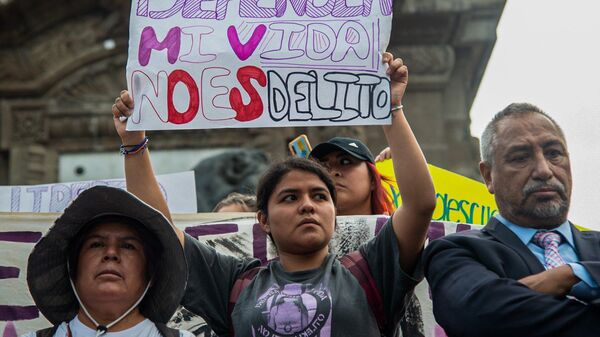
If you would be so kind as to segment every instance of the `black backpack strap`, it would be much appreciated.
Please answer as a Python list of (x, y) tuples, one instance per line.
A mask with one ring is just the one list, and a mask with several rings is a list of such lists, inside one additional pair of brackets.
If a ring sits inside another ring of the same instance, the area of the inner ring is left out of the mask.
[(367, 262), (359, 251), (354, 251), (341, 257), (339, 262), (357, 279), (365, 294), (370, 307), (374, 314), (380, 331), (383, 335), (386, 325), (386, 318), (383, 303), (379, 289), (371, 273)]
[(155, 325), (163, 337), (178, 337), (180, 336), (180, 332), (178, 329), (174, 329), (167, 326), (166, 324), (162, 323), (158, 323), (154, 322)]
[(55, 326), (39, 330), (36, 331), (36, 337), (52, 337), (58, 329), (59, 325), (55, 325)]
[(233, 285), (230, 292), (228, 306), (228, 311), (230, 336), (233, 337), (235, 336), (231, 320), (231, 316), (234, 308), (239, 297), (241, 293), (253, 280), (260, 270), (264, 269), (265, 267), (261, 266), (249, 269), (241, 274), (236, 280)]

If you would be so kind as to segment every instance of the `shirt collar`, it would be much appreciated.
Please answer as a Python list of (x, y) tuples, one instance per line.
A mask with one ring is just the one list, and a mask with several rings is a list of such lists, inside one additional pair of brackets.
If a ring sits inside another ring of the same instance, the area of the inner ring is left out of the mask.
[[(499, 214), (495, 214), (495, 218), (499, 221), (509, 229), (526, 245), (528, 245), (537, 231), (536, 229), (525, 227), (520, 226), (511, 222)], [(558, 227), (552, 230), (561, 234), (564, 239), (568, 242), (571, 247), (575, 247), (571, 227), (568, 221), (566, 221)]]

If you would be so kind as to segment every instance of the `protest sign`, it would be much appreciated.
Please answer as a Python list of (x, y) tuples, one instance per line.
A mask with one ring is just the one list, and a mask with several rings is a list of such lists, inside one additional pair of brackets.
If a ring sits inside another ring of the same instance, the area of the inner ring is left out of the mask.
[[(16, 332), (15, 336), (50, 325), (38, 311), (28, 291), (26, 282), (27, 258), (33, 247), (60, 214), (36, 213), (0, 213), (0, 246), (3, 253), (0, 256), (0, 335), (4, 336)], [(270, 241), (257, 223), (254, 214), (246, 213), (201, 213), (199, 214), (175, 214), (173, 218), (176, 225), (190, 235), (208, 244), (221, 253), (239, 257), (254, 257), (264, 262), (275, 257)], [(362, 243), (374, 236), (386, 222), (386, 216), (354, 216), (338, 217), (336, 232), (332, 241), (332, 253), (344, 254), (356, 249)], [(211, 337), (210, 330), (200, 318), (180, 308), (168, 325), (190, 330), (197, 336)], [(426, 336), (441, 336), (433, 318), (427, 285), (422, 283), (417, 287), (416, 291), (423, 310), (423, 318)], [(455, 232), (480, 227), (465, 224), (432, 222), (429, 231), (430, 240)]]
[[(71, 201), (83, 191), (94, 186), (101, 185), (126, 189), (125, 179), (107, 179), (90, 181), (60, 183), (40, 185), (16, 186), (0, 186), (0, 212), (32, 212), (36, 213), (57, 212), (62, 212)], [(174, 213), (195, 213), (197, 208), (194, 171), (184, 172), (157, 176), (157, 180), (170, 209)]]
[(381, 54), (386, 50), (391, 30), (392, 0), (370, 0), (350, 2), (340, 0), (316, 1), (292, 1), (278, 0), (267, 2), (253, 0), (175, 1), (140, 0), (131, 2), (129, 56), (127, 66), (127, 85), (136, 105), (127, 126), (128, 130), (153, 129), (192, 129), (341, 125), (361, 125), (390, 124), (390, 81), (381, 62)]
[[(436, 208), (432, 217), (432, 221), (445, 221), (466, 223), (473, 224), (486, 224), (490, 217), (497, 213), (497, 208), (493, 194), (489, 193), (485, 185), (477, 181), (452, 172), (429, 164), (429, 169), (435, 186), (437, 203)], [(379, 172), (392, 180), (391, 184), (382, 182), (392, 197), (394, 205), (396, 208), (401, 204), (401, 200), (398, 188), (395, 182), (395, 178), (391, 159), (376, 163)]]

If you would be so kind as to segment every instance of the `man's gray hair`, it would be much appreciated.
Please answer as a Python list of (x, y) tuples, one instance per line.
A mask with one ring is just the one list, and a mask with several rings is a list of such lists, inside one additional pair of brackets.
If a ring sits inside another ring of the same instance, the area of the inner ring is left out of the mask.
[(499, 122), (507, 118), (514, 117), (520, 117), (529, 114), (539, 114), (549, 119), (557, 129), (561, 138), (565, 140), (564, 134), (561, 128), (554, 119), (538, 107), (529, 103), (512, 103), (496, 114), (488, 124), (484, 130), (480, 140), (480, 146), (481, 160), (487, 164), (492, 165), (494, 156), (496, 136), (497, 134)]

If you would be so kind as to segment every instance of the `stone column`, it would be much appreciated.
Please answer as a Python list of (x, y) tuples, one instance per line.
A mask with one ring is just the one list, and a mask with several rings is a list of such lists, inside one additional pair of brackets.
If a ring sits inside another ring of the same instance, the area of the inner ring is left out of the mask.
[(26, 101), (14, 101), (2, 104), (2, 123), (0, 143), (0, 149), (6, 151), (8, 160), (2, 163), (2, 169), (8, 173), (7, 183), (11, 185), (40, 184), (57, 180), (57, 152), (48, 145), (48, 133), (47, 112), (49, 105), (47, 101), (41, 100), (28, 100)]

